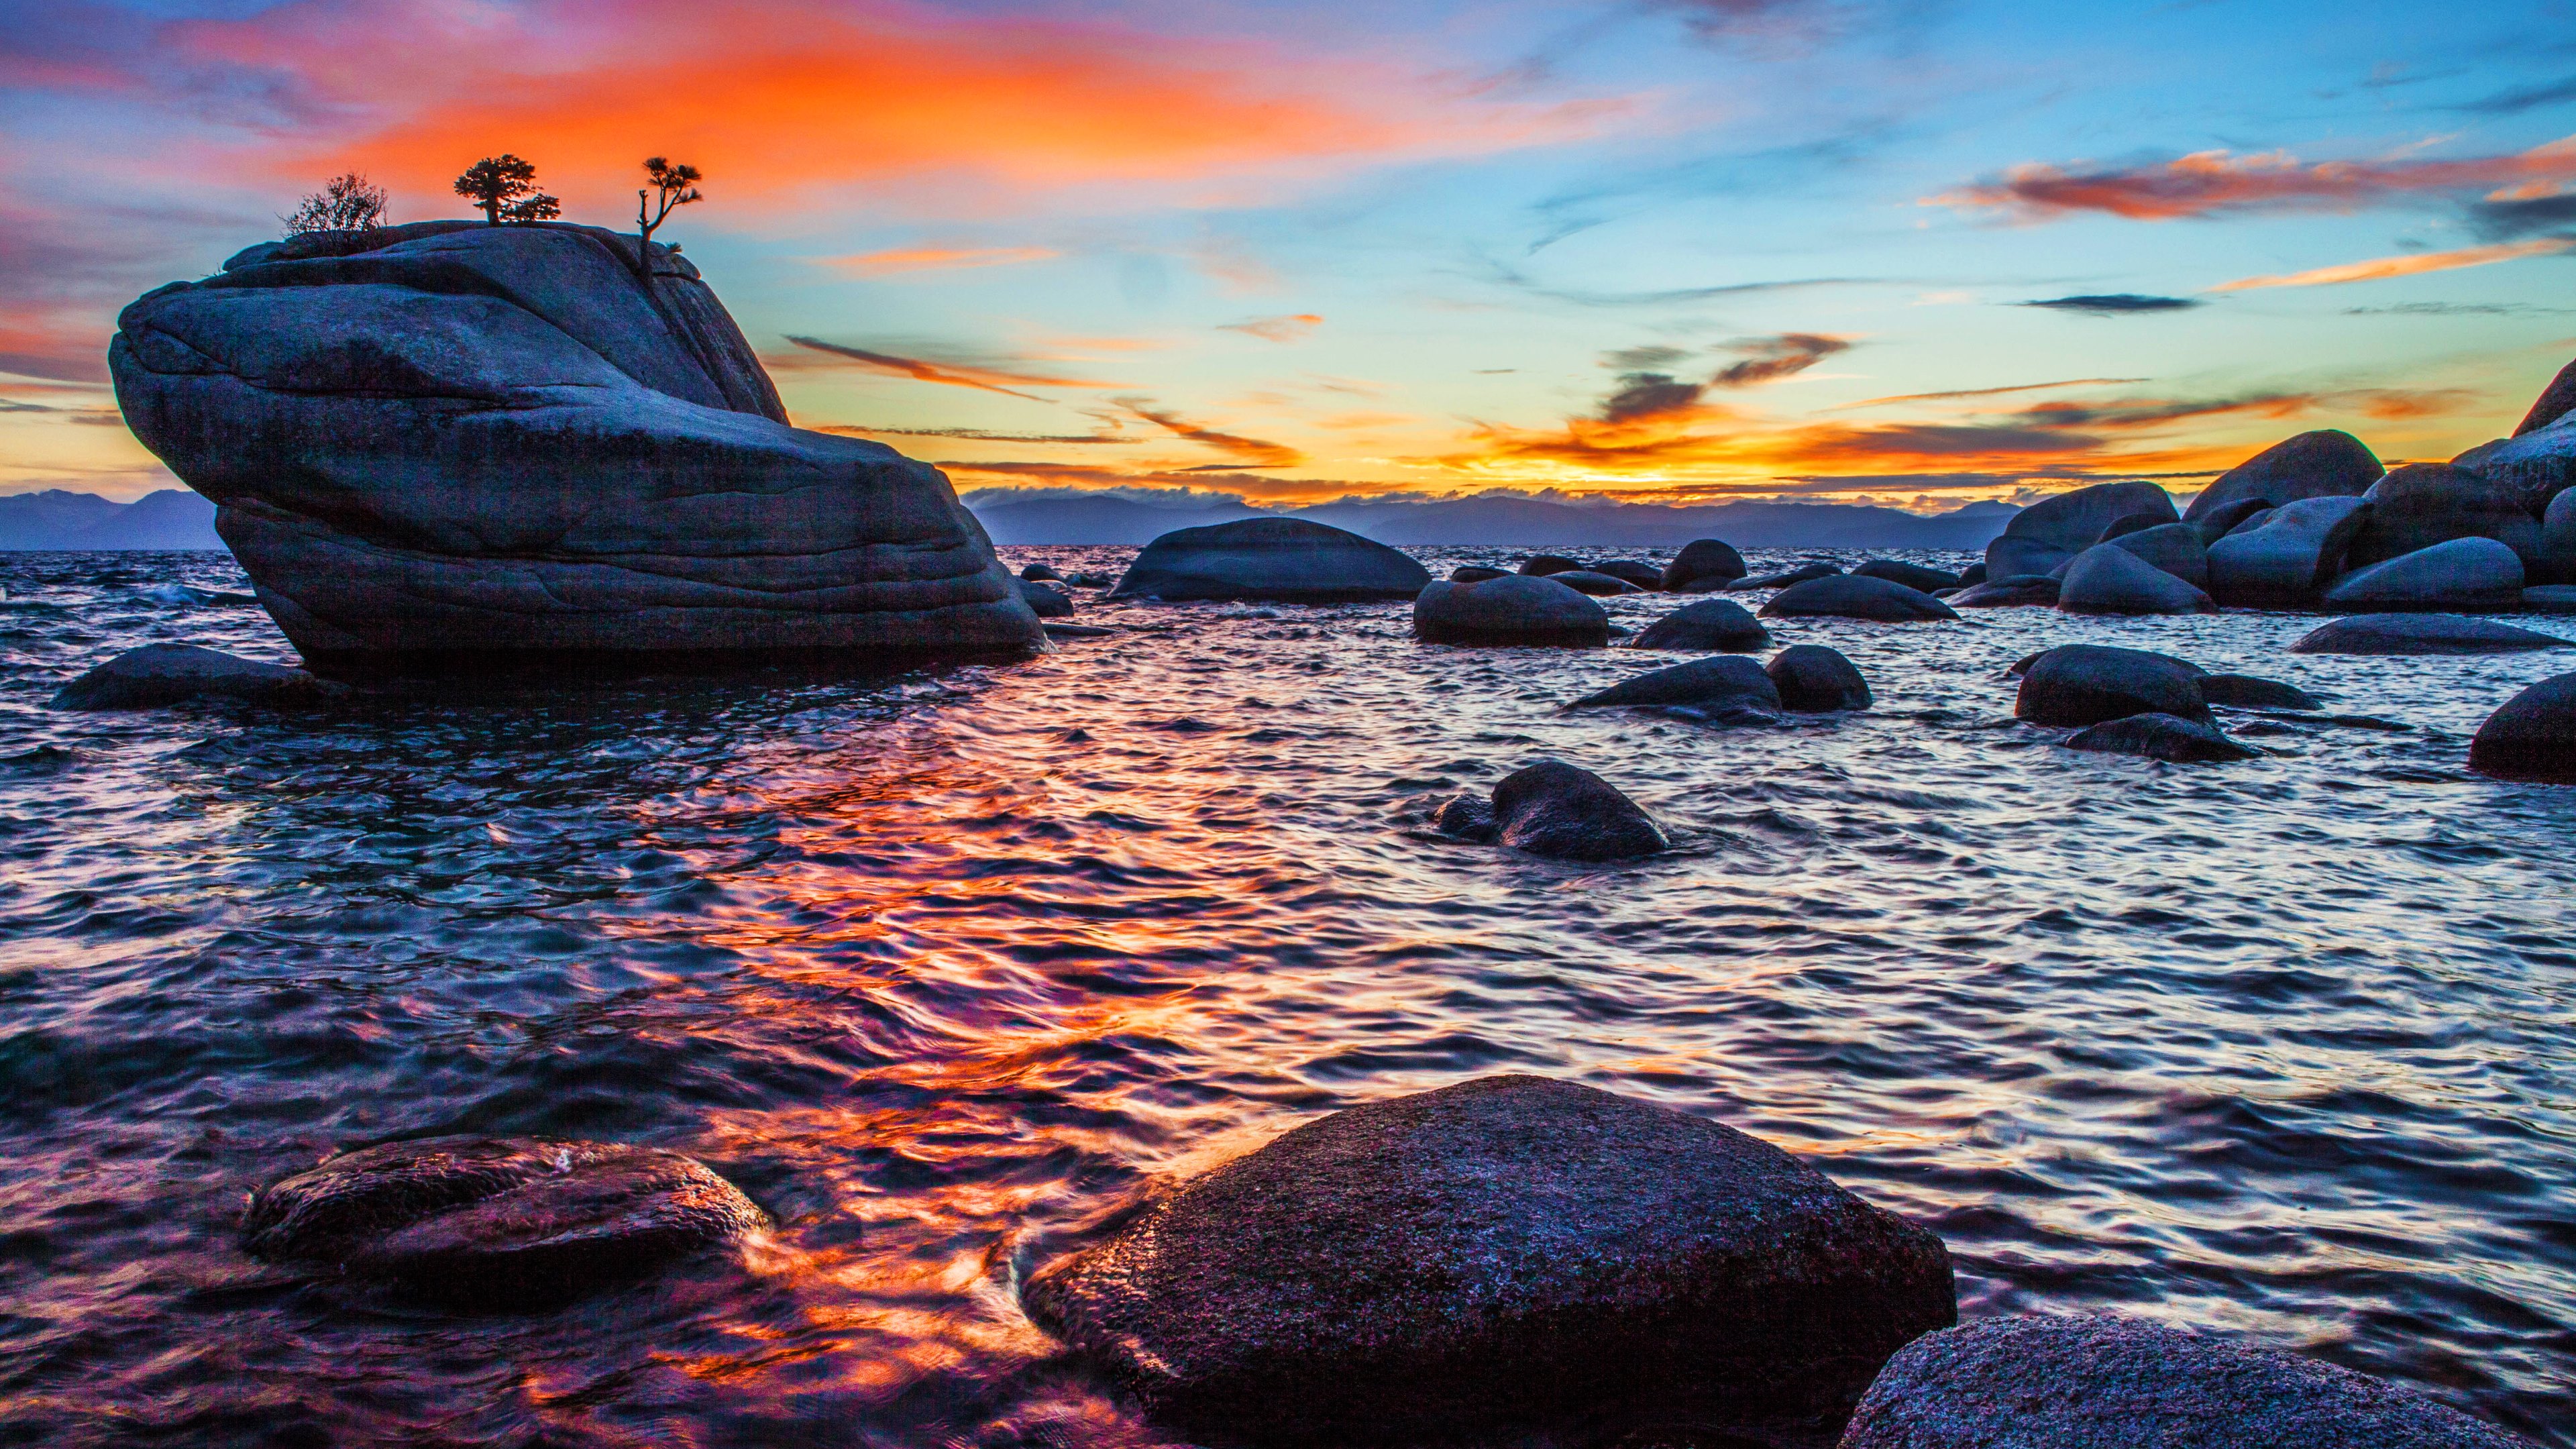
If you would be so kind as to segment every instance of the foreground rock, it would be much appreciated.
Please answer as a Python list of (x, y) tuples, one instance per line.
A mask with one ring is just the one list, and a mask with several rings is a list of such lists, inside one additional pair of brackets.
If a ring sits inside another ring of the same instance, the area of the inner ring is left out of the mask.
[(1864, 677), (1848, 657), (1829, 647), (1799, 644), (1779, 652), (1763, 668), (1776, 687), (1782, 706), (1796, 712), (1830, 712), (1871, 709), (1874, 699)]
[(873, 442), (792, 428), (751, 347), (688, 261), (649, 247), (650, 288), (633, 271), (634, 239), (589, 226), (428, 222), (379, 230), (357, 254), (322, 255), (308, 238), (250, 249), (208, 280), (158, 288), (124, 309), (108, 358), (124, 420), (189, 486), (218, 504), (216, 525), (285, 634), (317, 668), (403, 662), (479, 667), (493, 658), (831, 651), (864, 659), (1027, 653), (1044, 639), (980, 528), (937, 470)]
[(1626, 646), (1635, 649), (1676, 650), (1755, 650), (1769, 645), (1771, 636), (1752, 613), (1730, 600), (1704, 599), (1683, 606), (1648, 625)]
[(1665, 568), (1660, 586), (1667, 592), (1683, 592), (1693, 583), (1703, 580), (1715, 580), (1719, 586), (1745, 576), (1749, 570), (1739, 552), (1730, 545), (1718, 540), (1702, 539), (1687, 544)]
[(1837, 575), (1809, 580), (1783, 589), (1764, 604), (1760, 612), (1764, 617), (1840, 617), (1882, 622), (1909, 622), (1958, 619), (1958, 615), (1947, 603), (1889, 579), (1851, 575)]
[(1174, 531), (1157, 537), (1141, 551), (1114, 589), (1112, 597), (1317, 603), (1410, 599), (1432, 581), (1422, 565), (1395, 549), (1341, 529), (1302, 519), (1259, 517)]
[(2547, 679), (2522, 690), (2483, 723), (2472, 740), (2469, 757), (2471, 769), (2497, 778), (2576, 785), (2576, 672)]
[(2484, 538), (2503, 544), (2528, 566), (2541, 557), (2540, 525), (2515, 486), (2481, 473), (2436, 463), (2411, 465), (2391, 471), (2363, 495), (2371, 505), (2368, 517), (2349, 547), (2348, 565), (2356, 570), (2457, 540)]
[(2517, 607), (2526, 579), (2523, 563), (2511, 548), (2491, 538), (2459, 538), (2363, 568), (2337, 581), (2323, 596), (2324, 607), (2337, 612), (2500, 610)]
[(1895, 1355), (1851, 1416), (1839, 1449), (2366, 1449), (2533, 1449), (2529, 1442), (2417, 1392), (2320, 1361), (2118, 1317), (1995, 1317), (1923, 1336)]
[(2059, 584), (2057, 607), (2064, 612), (2093, 614), (2160, 615), (2214, 612), (2217, 606), (2203, 590), (2147, 562), (2115, 542), (2098, 545), (2077, 556)]
[(1927, 594), (1940, 590), (1961, 587), (1963, 581), (1959, 575), (1940, 569), (1917, 565), (1894, 559), (1873, 558), (1851, 570), (1854, 576), (1884, 578)]
[(1016, 581), (1016, 589), (1022, 599), (1040, 619), (1071, 617), (1076, 609), (1070, 594), (1041, 582), (1023, 579)]
[(128, 710), (160, 707), (195, 700), (223, 700), (264, 705), (307, 705), (347, 693), (346, 687), (322, 680), (305, 670), (257, 662), (198, 646), (157, 643), (133, 649), (89, 670), (54, 693), (50, 707), (73, 710)]
[(2341, 570), (2352, 541), (2369, 517), (2370, 505), (2357, 496), (2323, 496), (2294, 501), (2271, 512), (2260, 523), (2231, 532), (2208, 547), (2209, 592), (2220, 604), (2232, 607), (2301, 606), (2312, 604)]
[(1485, 842), (1495, 842), (1541, 856), (1592, 862), (1636, 858), (1669, 849), (1670, 839), (1651, 817), (1597, 775), (1551, 759), (1518, 770), (1497, 784), (1487, 799), (1465, 794), (1450, 798), (1438, 811), (1434, 822), (1444, 833)]
[(692, 1159), (662, 1150), (553, 1139), (487, 1139), (452, 1137), (397, 1143), (341, 1155), (266, 1187), (253, 1198), (244, 1226), (246, 1248), (264, 1259), (323, 1267), (465, 1306), (499, 1306), (578, 1293), (625, 1278), (692, 1251), (736, 1241), (767, 1223), (764, 1215), (732, 1185)]
[(2217, 762), (2257, 757), (2260, 752), (2236, 742), (2211, 723), (2153, 712), (2131, 715), (2085, 728), (2064, 742), (2067, 748), (2079, 751), (2128, 754), (2170, 762)]
[(1022, 1294), (1038, 1323), (1092, 1355), (1164, 1421), (1233, 1438), (1412, 1440), (1514, 1421), (1687, 1401), (1750, 1420), (1837, 1412), (1900, 1344), (1956, 1319), (1948, 1255), (1933, 1235), (1866, 1203), (1783, 1151), (1717, 1123), (1568, 1083), (1506, 1075), (1351, 1109), (1305, 1125), (1191, 1183), (1113, 1239), (1041, 1269)]
[(2153, 483), (2137, 481), (2096, 485), (2047, 498), (2015, 514), (2003, 534), (1989, 543), (1985, 559), (1990, 579), (2052, 573), (2076, 555), (2099, 542), (2106, 530), (2123, 520), (2139, 516), (2160, 524), (2180, 521), (2168, 494)]
[(2060, 580), (2044, 575), (2024, 575), (1982, 581), (1949, 596), (1945, 602), (1956, 608), (2055, 607), (2060, 595)]
[(2460, 655), (2516, 652), (2576, 646), (2576, 642), (2494, 621), (2442, 613), (2409, 613), (2405, 614), (2365, 614), (2336, 619), (2308, 633), (2290, 646), (2290, 652), (2309, 654), (2404, 655)]
[(1709, 706), (1743, 705), (1775, 711), (1782, 707), (1782, 696), (1764, 667), (1737, 655), (1692, 661), (1638, 675), (1573, 701), (1568, 708), (1668, 706), (1680, 705)]
[(2200, 723), (2211, 718), (2199, 681), (2203, 672), (2181, 660), (2154, 652), (2090, 645), (2068, 645), (2045, 651), (2029, 662), (2017, 694), (2015, 712), (2019, 719), (2046, 726), (2087, 726), (2139, 714), (2161, 713)]
[(1608, 616), (1596, 601), (1550, 578), (1514, 574), (1470, 584), (1431, 583), (1416, 596), (1413, 618), (1416, 636), (1428, 642), (1461, 645), (1505, 646), (1522, 645), (1586, 647), (1605, 645), (1609, 636)]
[(2250, 498), (2277, 509), (2309, 497), (2360, 496), (2382, 477), (2380, 461), (2356, 437), (2338, 430), (2318, 430), (2294, 436), (2259, 453), (2213, 481), (2194, 501), (2185, 516), (2193, 522)]

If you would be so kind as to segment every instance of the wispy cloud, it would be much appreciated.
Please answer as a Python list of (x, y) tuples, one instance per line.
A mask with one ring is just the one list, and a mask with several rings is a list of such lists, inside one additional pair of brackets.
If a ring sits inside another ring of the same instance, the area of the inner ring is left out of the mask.
[(1047, 401), (1007, 385), (1090, 389), (1117, 385), (1076, 378), (1053, 376), (960, 363), (942, 363), (792, 334), (785, 339), (799, 348), (858, 363), (878, 370), (923, 381), (982, 390), (1034, 401)]
[(1301, 313), (1266, 317), (1220, 325), (1219, 330), (1240, 332), (1272, 342), (1284, 344), (1302, 340), (1323, 323), (1324, 319), (1320, 314)]
[(807, 424), (809, 430), (848, 436), (868, 437), (887, 436), (930, 437), (970, 440), (1046, 444), (1134, 444), (1142, 439), (1117, 434), (1051, 435), (1012, 433), (965, 427), (932, 428), (878, 427), (854, 424)]
[(2146, 380), (2139, 378), (2084, 378), (2042, 383), (1898, 395), (1863, 400), (1843, 405), (1833, 410), (1844, 411), (1896, 404), (1991, 397), (2077, 386), (2105, 386), (2134, 384)]
[(2028, 164), (2010, 169), (2003, 177), (1926, 199), (1928, 205), (2002, 209), (2026, 220), (2043, 220), (2090, 211), (2143, 220), (2168, 220), (2236, 211), (2346, 209), (2393, 195), (2509, 187), (2576, 179), (2576, 136), (2511, 154), (2448, 159), (2391, 159), (2305, 163), (2285, 151), (2245, 155), (2217, 149), (2150, 164), (2073, 169), (2051, 164)]
[(1847, 350), (1854, 344), (1850, 338), (1825, 334), (1794, 332), (1737, 343), (1732, 349), (1746, 355), (1743, 360), (1721, 369), (1711, 380), (1711, 387), (1742, 387), (1780, 380), (1806, 370), (1825, 358)]
[(2101, 316), (2115, 316), (2160, 313), (2191, 309), (2205, 304), (2199, 299), (2128, 293), (2079, 295), (2027, 301), (2015, 305), (2049, 309)]
[(2480, 266), (2576, 250), (2576, 238), (2543, 238), (2530, 241), (2376, 258), (2288, 274), (2248, 277), (2222, 283), (2209, 290), (2220, 293), (2275, 288), (2346, 284)]
[(1145, 397), (1123, 397), (1114, 400), (1137, 417), (1156, 424), (1175, 435), (1231, 455), (1237, 463), (1207, 467), (1233, 467), (1245, 465), (1270, 468), (1294, 467), (1305, 461), (1302, 453), (1285, 445), (1225, 432), (1189, 421)]
[(819, 259), (824, 265), (865, 277), (927, 271), (972, 269), (1049, 260), (1061, 254), (1054, 249), (1034, 246), (973, 248), (953, 247), (920, 247), (883, 250), (875, 252)]
[(2451, 109), (2478, 114), (2514, 114), (2566, 102), (2576, 101), (2576, 76), (2557, 81), (2501, 92), (2475, 101), (2454, 105)]

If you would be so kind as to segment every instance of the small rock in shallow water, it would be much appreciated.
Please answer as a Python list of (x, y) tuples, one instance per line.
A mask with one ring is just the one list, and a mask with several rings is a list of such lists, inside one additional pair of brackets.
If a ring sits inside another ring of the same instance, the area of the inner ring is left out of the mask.
[(1015, 587), (1022, 598), (1041, 619), (1069, 617), (1075, 612), (1074, 602), (1069, 594), (1046, 584), (1023, 579), (1015, 581)]
[(1661, 591), (1663, 570), (1638, 560), (1613, 560), (1590, 566), (1590, 571), (1620, 579), (1637, 586), (1641, 591)]
[(1879, 622), (1908, 622), (1957, 619), (1958, 615), (1948, 604), (1907, 586), (1887, 579), (1848, 574), (1811, 579), (1785, 588), (1764, 604), (1760, 612), (1763, 617), (1844, 617)]
[(1687, 544), (1665, 568), (1660, 585), (1666, 592), (1681, 592), (1694, 583), (1706, 580), (1717, 586), (1745, 576), (1748, 570), (1739, 552), (1721, 540), (1701, 539)]
[(2129, 754), (2171, 762), (2211, 762), (2251, 758), (2261, 753), (2234, 741), (2211, 724), (2162, 713), (2141, 713), (2087, 727), (2064, 742), (2068, 748), (2080, 751)]
[(2498, 709), (2479, 728), (2469, 749), (2470, 768), (2496, 778), (2559, 784), (2576, 784), (2576, 673), (2558, 675), (2527, 687)]
[(2523, 611), (2559, 614), (2576, 614), (2576, 585), (2545, 585), (2525, 588), (2521, 596), (2521, 607)]
[(1489, 802), (1461, 794), (1443, 803), (1434, 814), (1434, 825), (1445, 833), (1485, 842), (1496, 842), (1545, 857), (1600, 862), (1649, 855), (1670, 848), (1669, 838), (1645, 812), (1595, 774), (1551, 759), (1519, 770), (1494, 786)]
[(2092, 725), (2137, 714), (2162, 713), (2205, 723), (2211, 718), (2199, 682), (2204, 672), (2181, 660), (2159, 653), (2091, 645), (2070, 645), (2048, 650), (2025, 662), (2015, 708), (2016, 717), (2032, 723), (2059, 727)]
[(1345, 530), (1303, 519), (1255, 517), (1173, 531), (1159, 536), (1142, 549), (1120, 579), (1113, 597), (1191, 600), (1333, 603), (1411, 598), (1431, 579), (1418, 562), (1394, 549)]
[(1525, 558), (1518, 567), (1518, 572), (1525, 576), (1550, 576), (1561, 573), (1582, 570), (1585, 566), (1578, 560), (1565, 556), (1541, 553)]
[(1874, 701), (1865, 679), (1855, 665), (1840, 652), (1824, 646), (1800, 645), (1783, 650), (1763, 667), (1777, 688), (1784, 708), (1800, 712), (1828, 712), (1870, 709)]
[(495, 1139), (452, 1137), (394, 1143), (333, 1157), (255, 1194), (244, 1225), (245, 1247), (266, 1260), (315, 1264), (462, 1306), (497, 1306), (572, 1295), (621, 1279), (696, 1249), (738, 1240), (767, 1223), (764, 1214), (728, 1182), (691, 1158), (657, 1149), (541, 1138)]
[(1704, 599), (1683, 606), (1655, 621), (1635, 637), (1628, 647), (1638, 649), (1679, 650), (1751, 650), (1766, 646), (1771, 640), (1768, 632), (1751, 612), (1730, 600)]
[(1693, 661), (1643, 673), (1573, 701), (1568, 708), (1636, 706), (1703, 705), (1722, 702), (1740, 702), (1772, 709), (1781, 707), (1782, 697), (1763, 667), (1742, 656), (1724, 656)]
[(1026, 581), (1037, 582), (1062, 582), (1064, 576), (1050, 566), (1043, 563), (1033, 563), (1026, 566), (1020, 571), (1019, 578)]
[(77, 710), (118, 710), (151, 708), (199, 699), (219, 699), (270, 705), (306, 704), (348, 693), (345, 686), (319, 679), (306, 670), (257, 662), (198, 646), (157, 643), (133, 649), (89, 670), (57, 691), (50, 707)]
[(2342, 617), (2309, 632), (2291, 645), (2288, 652), (2306, 654), (2405, 655), (2470, 655), (2575, 647), (2576, 642), (2490, 620), (2445, 613), (2367, 614)]
[(2240, 674), (2211, 674), (2200, 677), (2201, 692), (2206, 703), (2217, 706), (2315, 711), (2325, 708), (2321, 701), (2292, 685)]

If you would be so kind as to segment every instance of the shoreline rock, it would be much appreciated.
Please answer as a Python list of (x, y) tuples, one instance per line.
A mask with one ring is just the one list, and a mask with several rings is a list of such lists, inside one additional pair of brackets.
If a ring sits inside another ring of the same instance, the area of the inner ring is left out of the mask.
[(2199, 724), (2212, 721), (2199, 681), (2204, 671), (2171, 656), (2145, 651), (2093, 645), (2067, 645), (2044, 651), (2027, 662), (2016, 697), (2015, 716), (2031, 723), (2053, 726), (2091, 726), (2136, 714), (2163, 713)]
[(163, 643), (137, 647), (96, 666), (61, 687), (50, 697), (49, 708), (94, 711), (147, 709), (206, 699), (273, 706), (313, 705), (350, 694), (346, 686), (320, 678), (305, 669), (261, 663), (199, 646)]
[(1140, 551), (1110, 594), (1111, 598), (1316, 604), (1414, 599), (1432, 580), (1421, 564), (1396, 549), (1347, 531), (1307, 520), (1264, 516), (1177, 530), (1156, 537)]
[(1515, 574), (1463, 585), (1436, 581), (1419, 590), (1413, 609), (1413, 632), (1425, 642), (1467, 646), (1600, 647), (1609, 641), (1608, 615), (1596, 601), (1550, 578)]
[(2576, 646), (2572, 641), (2491, 620), (2438, 612), (2358, 614), (2338, 618), (2306, 634), (2289, 646), (2289, 652), (2307, 654), (2403, 655), (2446, 655), (2502, 653)]

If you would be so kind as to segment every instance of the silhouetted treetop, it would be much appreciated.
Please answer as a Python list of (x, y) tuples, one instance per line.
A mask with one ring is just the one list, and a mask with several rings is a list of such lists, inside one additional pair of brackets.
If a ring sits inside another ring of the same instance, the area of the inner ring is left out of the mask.
[(289, 236), (321, 232), (365, 233), (382, 226), (390, 198), (387, 192), (353, 171), (330, 179), (322, 191), (306, 195), (296, 210), (282, 218)]
[(676, 207), (701, 201), (702, 196), (694, 184), (704, 178), (695, 166), (684, 164), (674, 165), (664, 157), (649, 157), (642, 163), (648, 174), (648, 188), (639, 190), (639, 244), (634, 262), (640, 279), (648, 288), (652, 284), (648, 250), (653, 232)]
[(562, 213), (558, 199), (535, 190), (533, 164), (510, 153), (478, 161), (455, 181), (456, 194), (474, 202), (485, 211), (489, 224), (522, 223), (556, 218)]

